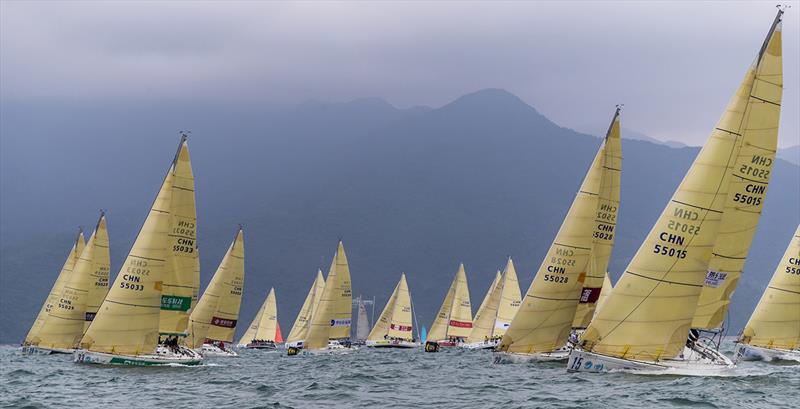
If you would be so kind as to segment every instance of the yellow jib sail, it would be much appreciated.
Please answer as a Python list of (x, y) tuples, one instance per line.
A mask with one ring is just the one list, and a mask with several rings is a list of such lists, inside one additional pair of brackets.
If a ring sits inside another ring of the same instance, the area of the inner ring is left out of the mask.
[(109, 289), (110, 259), (110, 251), (106, 220), (103, 212), (95, 230), (94, 249), (91, 256), (93, 267), (90, 272), (90, 282), (87, 293), (86, 298), (85, 318), (82, 333), (85, 333), (95, 316)]
[[(668, 204), (604, 304), (580, 339), (582, 347), (597, 353), (629, 359), (652, 361), (675, 357), (683, 350), (705, 280), (725, 208), (729, 184), (740, 169), (733, 169), (739, 154), (744, 130), (752, 129), (752, 124), (765, 124), (765, 118), (757, 118), (764, 112), (763, 105), (773, 105), (781, 102), (765, 99), (778, 94), (779, 85), (756, 79), (762, 72), (761, 60), (767, 54), (773, 54), (780, 49), (780, 35), (773, 35), (779, 26), (780, 12), (756, 62), (749, 70), (728, 107)], [(743, 172), (755, 180), (763, 177), (765, 163), (753, 163)]]
[(79, 257), (85, 246), (83, 233), (81, 229), (78, 234), (68, 256), (59, 273), (49, 293), (24, 341), (25, 345), (38, 345), (40, 341), (39, 333), (45, 321), (47, 316), (56, 304), (71, 273)]
[(269, 293), (261, 307), (245, 333), (239, 341), (238, 345), (246, 345), (256, 340), (261, 341), (275, 341), (278, 326), (277, 315), (277, 303), (274, 288), (271, 288)]
[(325, 280), (321, 270), (318, 270), (316, 278), (309, 291), (302, 307), (286, 340), (287, 344), (304, 340), (308, 331), (313, 312), (319, 303), (325, 284)]
[(312, 349), (321, 349), (326, 348), (330, 339), (340, 339), (349, 338), (352, 312), (352, 296), (349, 267), (343, 245), (340, 240), (318, 305), (313, 314), (310, 327), (303, 348)]
[(499, 347), (501, 351), (520, 353), (533, 353), (550, 352), (558, 349), (566, 344), (571, 330), (580, 294), (583, 288), (591, 251), (593, 247), (593, 234), (596, 230), (597, 220), (600, 213), (599, 196), (605, 167), (606, 147), (618, 143), (619, 133), (611, 132), (619, 123), (619, 108), (617, 110), (605, 140), (601, 145), (563, 222), (549, 250), (524, 298), (521, 306), (504, 336)]
[(503, 273), (502, 280), (502, 290), (493, 332), (492, 336), (503, 336), (506, 332), (518, 310), (521, 304), (521, 294), (518, 279), (512, 259), (509, 257), (508, 261)]
[(247, 329), (240, 339), (237, 345), (244, 346), (248, 344), (253, 340), (256, 339), (255, 337), (263, 314), (267, 304), (267, 300), (265, 299), (254, 318), (248, 326)]
[(597, 313), (608, 297), (612, 290), (613, 286), (610, 280), (608, 273), (605, 273), (604, 279), (601, 291), (597, 301), (595, 309), (593, 315), (593, 317), (597, 315)]
[(409, 341), (413, 339), (412, 308), (410, 295), (405, 275), (406, 274), (402, 274), (400, 279), (374, 327), (373, 327), (366, 340), (377, 341), (386, 337), (403, 339)]
[(86, 311), (89, 291), (96, 283), (95, 276), (105, 274), (107, 283), (109, 264), (109, 255), (108, 238), (105, 218), (102, 213), (93, 233), (90, 237), (74, 266), (71, 273), (66, 276), (66, 281), (59, 296), (47, 315), (38, 335), (40, 339), (38, 346), (59, 349), (72, 349), (78, 345), (83, 334), (87, 315)]
[(620, 181), (622, 165), (622, 156), (620, 134), (619, 107), (607, 133), (605, 146), (597, 212), (589, 261), (587, 266), (586, 277), (572, 325), (573, 328), (582, 329), (587, 327), (594, 314), (597, 302), (601, 292), (614, 244), (616, 225), (620, 202)]
[(184, 137), (176, 155), (172, 172), (173, 176), (172, 196), (170, 207), (170, 221), (164, 279), (163, 285), (159, 331), (163, 334), (177, 334), (182, 335), (186, 333), (193, 297), (196, 297), (199, 286), (199, 262), (196, 239), (197, 233), (197, 223), (193, 173), (187, 144)]
[(232, 342), (238, 320), (243, 288), (244, 274), (244, 244), (243, 231), (240, 227), (233, 241), (200, 300), (191, 313), (188, 327), (189, 333), (186, 339), (186, 344), (192, 348), (198, 348), (207, 340)]
[(468, 285), (463, 263), (461, 263), (450, 287), (443, 303), (428, 333), (427, 338), (432, 341), (446, 340), (452, 337), (466, 338), (471, 331), (472, 325), (471, 305), (470, 303)]
[(743, 331), (740, 342), (755, 346), (773, 349), (800, 350), (800, 227), (799, 225), (780, 263), (774, 273), (766, 289)]
[(774, 33), (765, 43), (757, 66), (753, 68), (755, 75), (750, 94), (750, 102), (747, 108), (747, 117), (739, 130), (743, 142), (735, 162), (722, 217), (704, 285), (702, 289), (692, 324), (693, 328), (712, 330), (721, 329), (734, 291), (742, 273), (761, 214), (775, 159), (777, 143), (783, 80), (782, 71), (781, 28), (779, 22), (773, 27)]
[[(168, 235), (171, 231), (170, 222), (170, 204), (173, 190), (172, 188), (174, 161), (131, 249), (121, 267), (107, 295), (81, 341), (81, 347), (92, 351), (131, 355), (149, 354), (155, 351), (159, 338), (159, 321), (161, 305), (162, 283), (168, 256)], [(181, 145), (186, 142), (182, 138)]]
[(497, 315), (497, 311), (500, 303), (500, 298), (502, 291), (502, 274), (498, 271), (487, 292), (487, 293), (474, 318), (472, 330), (467, 338), (466, 342), (470, 343), (481, 342), (492, 335)]

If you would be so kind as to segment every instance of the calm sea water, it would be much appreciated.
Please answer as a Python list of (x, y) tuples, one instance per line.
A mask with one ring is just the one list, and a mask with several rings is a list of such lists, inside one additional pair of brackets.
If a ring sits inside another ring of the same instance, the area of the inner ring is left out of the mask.
[(161, 408), (268, 408), (359, 407), (506, 408), (637, 408), (646, 407), (753, 408), (800, 408), (800, 365), (780, 365), (764, 363), (743, 363), (732, 376), (706, 378), (665, 375), (640, 375), (620, 373), (600, 375), (566, 373), (563, 364), (532, 364), (526, 365), (492, 364), (491, 353), (454, 350), (431, 354), (416, 350), (361, 350), (352, 355), (287, 357), (281, 352), (242, 351), (240, 357), (210, 359), (201, 367), (133, 368), (92, 366), (73, 364), (69, 355), (22, 356), (14, 346), (2, 346), (0, 350), (0, 405), (4, 407)]

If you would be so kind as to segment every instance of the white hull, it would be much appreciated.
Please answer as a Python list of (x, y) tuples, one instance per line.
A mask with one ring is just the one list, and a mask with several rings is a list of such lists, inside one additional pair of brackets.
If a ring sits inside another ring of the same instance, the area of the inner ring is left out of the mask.
[(537, 353), (531, 354), (507, 352), (494, 352), (494, 362), (499, 363), (522, 364), (540, 362), (551, 362), (566, 361), (569, 356), (569, 350), (563, 348), (556, 351), (544, 353)]
[(159, 346), (154, 354), (138, 355), (125, 355), (113, 354), (84, 350), (76, 350), (74, 353), (74, 362), (79, 363), (101, 364), (110, 365), (143, 366), (186, 365), (197, 365), (201, 363), (203, 358), (199, 353), (187, 348), (179, 347), (179, 354), (165, 347)]
[(458, 344), (458, 347), (469, 350), (478, 350), (493, 349), (499, 344), (499, 340), (493, 340), (495, 341), (489, 340), (491, 341), (487, 341), (472, 343), (464, 343)]
[(421, 344), (417, 342), (408, 341), (404, 340), (378, 340), (376, 341), (366, 340), (365, 343), (366, 346), (372, 348), (419, 348)]
[(344, 344), (339, 342), (335, 340), (331, 340), (326, 348), (318, 349), (314, 350), (302, 349), (302, 355), (330, 355), (347, 354), (355, 352), (358, 348), (348, 344)]
[(203, 344), (200, 349), (195, 350), (205, 357), (238, 357), (238, 355), (235, 351), (228, 349), (222, 349), (215, 345), (209, 344)]
[(35, 346), (27, 345), (29, 346), (22, 346), (20, 351), (24, 354), (29, 355), (39, 355), (62, 354), (71, 354), (76, 350), (72, 349), (46, 348), (45, 347)]
[(765, 348), (738, 343), (736, 349), (735, 356), (737, 361), (741, 360), (748, 361), (759, 361), (759, 360), (768, 362), (773, 361), (793, 361), (800, 362), (800, 349), (790, 350)]
[(291, 348), (295, 348), (302, 349), (303, 347), (304, 340), (298, 340), (300, 341), (287, 342), (285, 345), (287, 349), (291, 347)]
[(716, 350), (700, 347), (701, 351), (685, 348), (683, 354), (676, 358), (663, 360), (656, 362), (624, 359), (576, 349), (573, 349), (569, 355), (567, 367), (568, 372), (589, 372), (594, 373), (617, 372), (632, 372), (644, 374), (667, 374), (697, 376), (706, 376), (723, 375), (730, 372), (735, 366), (731, 360)]

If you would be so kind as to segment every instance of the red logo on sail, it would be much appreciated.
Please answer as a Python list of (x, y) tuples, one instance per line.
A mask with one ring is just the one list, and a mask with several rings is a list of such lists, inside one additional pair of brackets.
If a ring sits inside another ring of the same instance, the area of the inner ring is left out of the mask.
[(408, 326), (391, 324), (390, 326), (390, 330), (391, 329), (399, 331), (410, 331), (412, 330), (412, 326)]
[(580, 299), (579, 303), (596, 303), (599, 298), (602, 288), (596, 288), (584, 287)]
[(466, 322), (454, 320), (450, 320), (449, 322), (449, 326), (461, 328), (472, 328), (472, 326), (473, 326), (471, 322)]
[(213, 317), (211, 321), (211, 325), (228, 328), (235, 328), (237, 321), (238, 320), (226, 319), (217, 317)]

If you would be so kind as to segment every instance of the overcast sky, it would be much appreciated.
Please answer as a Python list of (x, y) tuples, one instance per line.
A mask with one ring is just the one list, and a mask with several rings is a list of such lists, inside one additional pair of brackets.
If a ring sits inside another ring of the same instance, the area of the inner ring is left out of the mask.
[[(4, 104), (18, 100), (86, 102), (90, 101), (159, 99), (210, 100), (237, 103), (291, 104), (307, 100), (342, 101), (362, 97), (380, 97), (399, 107), (418, 105), (440, 106), (465, 93), (488, 87), (507, 89), (561, 125), (596, 134), (604, 132), (615, 103), (625, 103), (624, 126), (660, 139), (699, 145), (705, 140), (758, 50), (776, 12), (773, 2), (484, 2), (350, 2), (288, 3), (245, 1), (114, 1), (4, 1), (0, 1), (0, 98)], [(800, 75), (798, 71), (798, 1), (793, 2), (784, 19), (784, 98), (780, 138), (781, 147), (800, 143), (798, 116), (800, 109)]]

